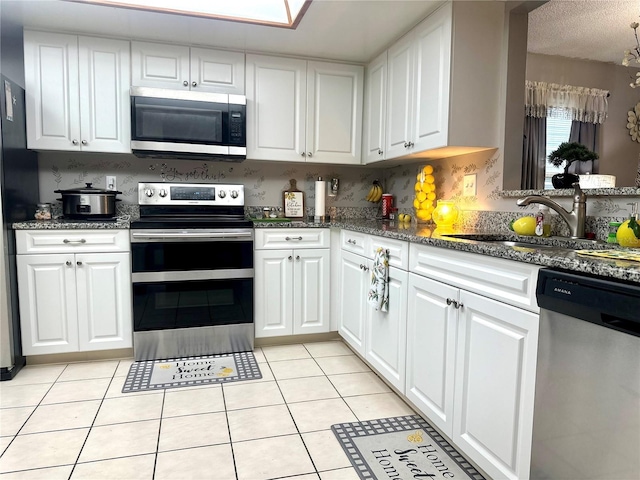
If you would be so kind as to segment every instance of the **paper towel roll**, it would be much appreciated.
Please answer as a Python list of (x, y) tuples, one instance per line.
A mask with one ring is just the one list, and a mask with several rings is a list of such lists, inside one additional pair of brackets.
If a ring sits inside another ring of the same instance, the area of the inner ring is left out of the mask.
[(325, 217), (325, 210), (326, 188), (326, 183), (320, 176), (315, 183), (315, 210), (314, 217)]

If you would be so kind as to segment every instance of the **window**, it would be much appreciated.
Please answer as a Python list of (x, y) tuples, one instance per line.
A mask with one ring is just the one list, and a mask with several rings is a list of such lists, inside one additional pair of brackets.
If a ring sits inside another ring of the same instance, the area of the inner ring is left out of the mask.
[[(546, 151), (545, 158), (548, 159), (549, 154), (559, 146), (563, 142), (569, 141), (572, 120), (561, 113), (562, 109), (557, 109), (551, 108), (547, 118), (546, 137)], [(551, 178), (555, 173), (564, 173), (564, 166), (557, 167), (546, 162), (545, 165), (545, 178), (544, 189), (553, 189)]]
[(312, 0), (218, 0), (214, 1), (200, 0), (66, 0), (68, 1), (142, 10), (202, 17), (288, 28), (295, 29), (309, 6)]

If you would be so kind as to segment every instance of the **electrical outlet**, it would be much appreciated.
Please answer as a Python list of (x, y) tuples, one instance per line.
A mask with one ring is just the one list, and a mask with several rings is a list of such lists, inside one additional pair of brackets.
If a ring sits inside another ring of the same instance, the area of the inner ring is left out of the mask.
[(463, 183), (463, 196), (475, 196), (477, 191), (476, 180), (477, 174), (469, 174), (464, 176)]
[(117, 190), (116, 181), (116, 176), (112, 176), (108, 175), (106, 177), (106, 189), (109, 190), (113, 191)]

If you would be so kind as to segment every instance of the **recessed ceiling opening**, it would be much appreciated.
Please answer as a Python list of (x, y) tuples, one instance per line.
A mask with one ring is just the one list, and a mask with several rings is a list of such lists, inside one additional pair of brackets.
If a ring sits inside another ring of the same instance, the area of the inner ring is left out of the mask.
[(304, 14), (310, 5), (312, 0), (182, 0), (178, 3), (174, 0), (66, 0), (66, 1), (149, 11), (199, 17), (293, 29), (297, 28)]

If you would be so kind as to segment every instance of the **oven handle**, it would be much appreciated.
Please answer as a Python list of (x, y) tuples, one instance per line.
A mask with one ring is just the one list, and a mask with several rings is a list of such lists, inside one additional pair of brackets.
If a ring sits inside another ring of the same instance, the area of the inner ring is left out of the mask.
[(191, 271), (146, 272), (142, 272), (132, 273), (132, 283), (157, 283), (175, 281), (221, 280), (248, 279), (254, 278), (254, 268), (246, 268), (244, 269), (199, 270)]
[(207, 233), (190, 232), (162, 233), (141, 233), (131, 232), (131, 238), (133, 242), (141, 242), (147, 240), (165, 240), (169, 241), (186, 240), (201, 240), (205, 241), (228, 240), (252, 238), (254, 232), (248, 231), (250, 232), (242, 232), (226, 233), (222, 232), (218, 233), (211, 232)]

